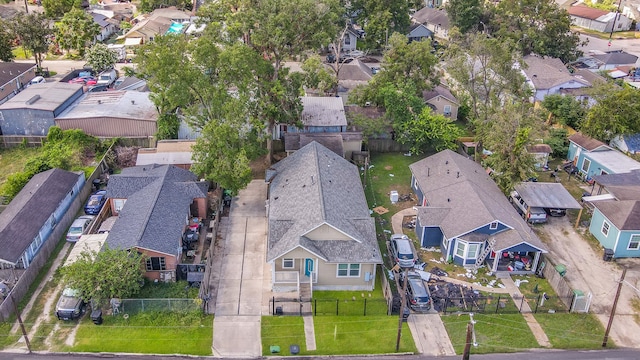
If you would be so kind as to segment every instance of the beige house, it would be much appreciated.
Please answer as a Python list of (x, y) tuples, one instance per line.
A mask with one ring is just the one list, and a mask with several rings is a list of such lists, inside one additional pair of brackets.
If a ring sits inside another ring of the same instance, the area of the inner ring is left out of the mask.
[(457, 118), (459, 103), (457, 99), (452, 94), (449, 89), (441, 85), (437, 85), (433, 90), (423, 92), (423, 99), (427, 105), (429, 105), (435, 113), (449, 117), (455, 121)]
[(271, 266), (273, 291), (298, 291), (300, 297), (312, 296), (313, 290), (371, 290), (375, 287), (376, 266), (382, 263), (382, 257), (376, 240), (375, 225), (368, 208), (357, 167), (337, 154), (316, 142), (311, 142), (267, 170), (266, 179), (270, 184), (267, 207), (268, 219), (268, 244), (267, 261)]

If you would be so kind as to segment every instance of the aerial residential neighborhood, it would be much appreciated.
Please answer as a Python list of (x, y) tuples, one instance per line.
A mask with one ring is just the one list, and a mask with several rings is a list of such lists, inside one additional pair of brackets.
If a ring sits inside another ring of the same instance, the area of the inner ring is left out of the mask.
[(367, 356), (452, 357), (511, 353), (515, 356), (575, 354), (578, 350), (605, 359), (622, 347), (636, 358), (640, 271), (640, 69), (637, 33), (640, 2), (534, 0), (529, 2), (462, 0), (405, 2), (310, 0), (280, 1), (136, 0), (66, 1), (5, 1), (0, 10), (6, 28), (0, 37), (0, 351), (10, 354), (176, 355), (229, 358)]

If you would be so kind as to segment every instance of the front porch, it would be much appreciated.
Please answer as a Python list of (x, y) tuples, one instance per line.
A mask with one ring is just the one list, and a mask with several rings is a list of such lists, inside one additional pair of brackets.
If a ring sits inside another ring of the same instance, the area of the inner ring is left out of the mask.
[(536, 271), (540, 254), (540, 252), (516, 252), (504, 251), (493, 255), (486, 259), (486, 264), (490, 271), (495, 273), (500, 272), (507, 272), (514, 275), (527, 274), (532, 274)]
[(309, 301), (313, 295), (313, 285), (316, 273), (312, 273), (311, 277), (302, 274), (302, 276), (299, 271), (275, 271), (273, 277), (272, 290), (275, 292), (297, 292), (297, 299)]

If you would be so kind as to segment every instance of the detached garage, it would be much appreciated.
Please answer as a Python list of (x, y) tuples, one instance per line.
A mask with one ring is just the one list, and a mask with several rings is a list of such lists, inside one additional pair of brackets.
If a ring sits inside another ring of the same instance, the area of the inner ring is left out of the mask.
[[(558, 210), (577, 209), (582, 210), (582, 206), (565, 188), (562, 184), (558, 183), (528, 182), (524, 182), (515, 186), (514, 189), (526, 203), (532, 208), (536, 207), (539, 208)], [(578, 216), (579, 221), (580, 216)]]

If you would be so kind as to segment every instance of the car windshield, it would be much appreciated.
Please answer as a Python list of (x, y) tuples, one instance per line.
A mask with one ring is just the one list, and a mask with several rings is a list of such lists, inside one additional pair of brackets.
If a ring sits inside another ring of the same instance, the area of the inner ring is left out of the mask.
[(94, 206), (99, 205), (100, 201), (100, 198), (97, 196), (92, 196), (89, 201), (88, 204), (90, 206)]
[(82, 232), (82, 227), (71, 227), (69, 230), (69, 232), (74, 233), (78, 232)]
[(108, 75), (102, 75), (101, 77), (100, 75), (100, 80), (110, 80), (110, 76)]

